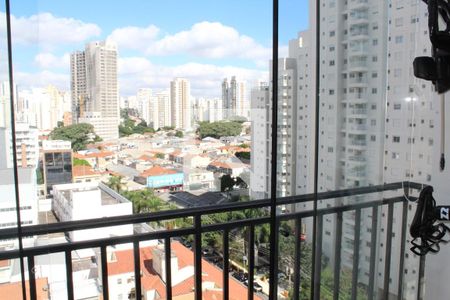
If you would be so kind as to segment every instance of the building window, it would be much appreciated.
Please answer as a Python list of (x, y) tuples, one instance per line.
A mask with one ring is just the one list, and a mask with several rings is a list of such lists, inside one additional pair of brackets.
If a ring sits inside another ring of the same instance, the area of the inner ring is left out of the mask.
[(395, 43), (398, 44), (403, 43), (403, 36), (396, 36), (395, 39)]
[(398, 136), (393, 136), (393, 142), (395, 143), (399, 143), (400, 141), (400, 137)]

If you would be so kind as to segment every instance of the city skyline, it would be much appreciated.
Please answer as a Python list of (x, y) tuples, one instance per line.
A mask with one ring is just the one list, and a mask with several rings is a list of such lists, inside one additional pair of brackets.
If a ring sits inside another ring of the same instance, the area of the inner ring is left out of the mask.
[[(256, 23), (243, 16), (253, 11), (252, 3), (239, 4), (240, 10), (236, 13), (231, 9), (222, 11), (213, 10), (205, 16), (200, 8), (208, 9), (211, 5), (204, 1), (197, 2), (187, 13), (173, 9), (173, 15), (185, 14), (190, 16), (177, 18), (177, 22), (170, 22), (159, 16), (158, 11), (164, 11), (171, 8), (174, 3), (152, 4), (148, 14), (144, 14), (139, 10), (133, 11), (132, 17), (124, 16), (111, 23), (111, 18), (104, 18), (94, 14), (86, 14), (86, 10), (76, 9), (71, 3), (55, 6), (44, 1), (39, 1), (39, 5), (33, 8), (19, 3), (12, 5), (12, 23), (15, 72), (15, 81), (21, 90), (54, 85), (61, 90), (69, 90), (70, 86), (69, 72), (70, 54), (75, 49), (83, 49), (88, 42), (103, 40), (112, 40), (118, 44), (118, 67), (119, 89), (121, 97), (133, 95), (139, 88), (151, 88), (158, 92), (167, 88), (170, 81), (176, 77), (185, 77), (191, 81), (193, 97), (220, 97), (220, 91), (215, 88), (226, 77), (237, 76), (255, 84), (260, 81), (267, 81), (268, 75), (267, 66), (272, 54), (271, 49), (272, 27), (262, 19)], [(307, 18), (306, 12), (304, 17), (300, 18), (297, 26), (284, 26), (287, 33), (280, 32), (280, 56), (287, 54), (287, 43), (294, 33), (305, 26)], [(119, 5), (109, 7), (109, 15), (116, 15), (127, 9)], [(286, 10), (290, 11), (308, 3), (297, 4), (293, 1), (285, 1)], [(264, 6), (264, 9), (258, 12), (261, 16), (271, 16), (270, 6)], [(101, 7), (101, 3), (89, 4), (90, 8)]]

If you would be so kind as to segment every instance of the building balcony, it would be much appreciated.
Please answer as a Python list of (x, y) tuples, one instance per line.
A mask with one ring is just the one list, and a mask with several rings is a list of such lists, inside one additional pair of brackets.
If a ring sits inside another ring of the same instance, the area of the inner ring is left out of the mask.
[[(296, 196), (274, 199), (267, 199), (167, 211), (95, 219), (28, 226), (0, 230), (0, 240), (51, 234), (67, 234), (76, 230), (98, 229), (121, 225), (162, 223), (178, 219), (192, 220), (191, 226), (164, 228), (122, 236), (35, 246), (0, 252), (0, 259), (5, 261), (26, 258), (24, 286), (31, 299), (37, 299), (42, 275), (36, 262), (38, 257), (44, 255), (59, 254), (65, 258), (65, 299), (74, 299), (75, 288), (73, 273), (72, 256), (75, 251), (98, 249), (96, 260), (91, 261), (104, 276), (99, 275), (98, 285), (101, 299), (109, 299), (111, 290), (111, 258), (108, 253), (110, 248), (123, 244), (131, 244), (130, 256), (133, 276), (129, 283), (129, 299), (144, 299), (143, 293), (148, 286), (143, 269), (149, 267), (142, 263), (143, 248), (139, 244), (152, 240), (159, 244), (152, 256), (158, 255), (161, 262), (160, 276), (164, 284), (164, 300), (176, 297), (173, 258), (174, 253), (184, 252), (192, 254), (193, 280), (192, 298), (202, 299), (211, 293), (208, 282), (204, 278), (217, 271), (222, 275), (214, 290), (224, 299), (229, 299), (231, 291), (237, 287), (245, 290), (240, 299), (268, 299), (274, 299), (289, 287), (300, 287), (301, 282), (306, 282), (313, 288), (309, 291), (312, 299), (322, 299), (323, 289), (317, 288), (321, 286), (323, 261), (328, 261), (334, 275), (332, 288), (328, 291), (337, 299), (344, 295), (355, 299), (362, 296), (372, 299), (378, 298), (387, 299), (394, 296), (401, 299), (406, 283), (414, 282), (414, 291), (418, 296), (423, 292), (424, 260), (415, 259), (420, 271), (413, 278), (408, 274), (408, 281), (404, 271), (407, 234), (407, 221), (412, 219), (404, 193), (404, 186), (413, 192), (422, 189), (422, 184), (400, 182), (383, 185)], [(264, 256), (256, 242), (256, 228), (267, 224), (276, 229), (276, 241), (280, 244), (280, 239), (291, 236), (292, 252), (286, 252), (278, 245), (268, 246), (266, 270), (270, 275), (268, 280), (262, 282), (256, 275), (260, 273), (261, 266), (256, 264), (256, 255)], [(284, 207), (310, 203), (319, 200), (326, 202), (357, 195), (361, 197), (377, 195), (380, 200), (371, 200), (339, 206), (328, 206), (315, 211), (306, 209), (280, 214), (269, 214), (268, 209), (272, 207)], [(352, 234), (346, 227), (348, 214), (353, 216), (354, 224), (361, 224), (362, 213), (370, 211), (372, 216), (381, 216), (382, 208), (386, 213), (386, 220), (372, 217), (369, 246), (361, 242), (363, 234), (367, 235), (367, 228), (353, 227)], [(245, 210), (264, 211), (260, 217), (249, 217), (214, 223), (208, 221), (212, 215), (236, 212)], [(230, 258), (235, 249), (230, 246), (238, 230), (245, 230), (248, 234), (241, 240), (245, 254), (245, 263), (241, 266)], [(352, 279), (347, 296), (341, 289), (341, 270), (348, 263), (340, 260), (345, 251), (350, 258)], [(360, 271), (361, 263), (360, 253), (365, 246), (370, 254), (369, 281), (364, 281)], [(212, 250), (202, 248), (202, 234), (218, 233), (222, 241)], [(303, 244), (308, 244), (316, 254), (311, 269), (305, 267), (300, 259), (305, 253), (300, 253)], [(323, 235), (324, 218), (335, 218), (335, 227), (330, 237)], [(379, 279), (375, 272), (380, 270), (374, 260), (381, 255), (385, 258), (383, 276)], [(387, 222), (387, 234), (382, 237), (376, 234), (378, 225)], [(239, 276), (230, 276), (230, 270), (238, 268), (246, 279), (245, 286)], [(401, 221), (394, 222), (394, 208), (402, 211)], [(276, 274), (288, 267), (293, 271), (285, 278)], [(314, 222), (317, 227), (316, 235), (303, 224)], [(300, 288), (292, 288), (292, 299), (299, 299)], [(396, 232), (395, 240), (402, 251), (394, 251), (392, 233)], [(349, 247), (344, 246), (343, 233), (354, 243)], [(193, 243), (179, 242), (187, 235), (193, 236)], [(390, 278), (396, 276), (399, 282), (395, 287), (390, 284)], [(334, 242), (332, 249), (325, 249), (325, 240)], [(294, 224), (290, 230), (280, 225), (287, 222)], [(256, 281), (265, 286), (261, 289), (256, 288)], [(363, 289), (368, 295), (358, 295)], [(384, 243), (383, 249), (378, 247), (378, 243)], [(410, 195), (411, 200), (418, 199)], [(211, 259), (213, 252), (216, 259)], [(314, 239), (316, 244), (310, 243)], [(47, 286), (47, 291), (52, 292)]]
[(366, 157), (362, 156), (349, 156), (348, 159), (348, 161), (355, 163), (365, 163), (367, 161)]
[(347, 83), (348, 87), (352, 87), (359, 88), (367, 87), (368, 85), (367, 80), (364, 78), (349, 78), (347, 81)]

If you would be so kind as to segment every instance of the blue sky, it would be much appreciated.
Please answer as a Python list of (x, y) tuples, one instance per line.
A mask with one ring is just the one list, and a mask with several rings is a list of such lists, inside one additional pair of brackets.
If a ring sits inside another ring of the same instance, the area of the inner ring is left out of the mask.
[[(272, 17), (271, 0), (230, 0), (226, 1), (212, 0), (167, 0), (163, 1), (149, 0), (110, 1), (100, 0), (57, 1), (53, 0), (37, 1), (12, 1), (11, 10), (13, 16), (14, 56), (17, 83), (24, 87), (34, 87), (52, 83), (63, 89), (69, 90), (68, 54), (75, 50), (82, 50), (87, 41), (110, 39), (119, 45), (119, 79), (122, 95), (132, 95), (138, 87), (151, 87), (156, 90), (168, 87), (171, 77), (182, 76), (190, 79), (194, 96), (213, 96), (219, 93), (219, 87), (215, 88), (216, 82), (226, 76), (236, 75), (244, 80), (255, 81), (268, 76), (268, 59), (271, 55)], [(280, 52), (285, 53), (288, 40), (296, 37), (298, 31), (306, 29), (308, 24), (308, 1), (282, 0), (280, 4)]]

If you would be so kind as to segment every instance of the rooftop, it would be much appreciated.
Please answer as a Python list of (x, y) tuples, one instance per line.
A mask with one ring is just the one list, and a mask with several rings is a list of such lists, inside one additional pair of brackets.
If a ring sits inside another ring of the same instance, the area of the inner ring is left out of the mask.
[(100, 173), (93, 170), (92, 167), (88, 166), (82, 166), (76, 165), (78, 166), (73, 166), (72, 171), (73, 176), (76, 177), (91, 176), (100, 175)]
[(140, 174), (140, 176), (145, 177), (156, 176), (174, 174), (179, 173), (181, 172), (176, 171), (176, 170), (164, 168), (156, 165), (146, 170)]
[[(144, 291), (156, 289), (161, 298), (166, 296), (165, 284), (158, 273), (152, 268), (152, 251), (153, 247), (140, 248), (141, 269), (143, 273), (142, 280), (142, 287)], [(202, 270), (203, 282), (213, 282), (218, 289), (203, 291), (203, 299), (216, 299), (221, 297), (222, 278), (223, 276), (222, 271), (202, 258)], [(108, 274), (111, 276), (126, 273), (134, 273), (133, 249), (128, 250), (115, 251), (115, 261), (108, 263)], [(178, 260), (178, 265), (180, 269), (194, 265), (194, 255), (192, 251), (178, 242), (171, 242), (171, 248)], [(194, 281), (194, 275), (177, 284), (173, 281), (172, 292), (174, 297), (193, 293)], [(247, 288), (230, 277), (229, 289), (230, 293), (230, 299), (238, 300), (242, 299), (242, 295), (247, 295)], [(254, 299), (260, 299), (257, 295)]]

